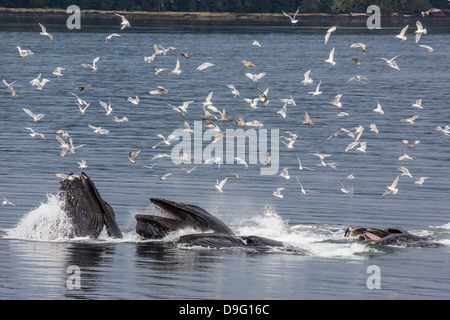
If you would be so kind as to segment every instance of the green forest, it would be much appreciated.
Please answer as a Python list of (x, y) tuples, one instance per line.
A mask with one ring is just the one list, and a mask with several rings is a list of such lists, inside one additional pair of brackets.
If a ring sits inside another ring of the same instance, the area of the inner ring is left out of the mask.
[(0, 7), (13, 8), (39, 8), (64, 9), (71, 5), (77, 5), (83, 10), (115, 10), (159, 12), (163, 11), (182, 12), (220, 12), (243, 13), (281, 13), (282, 10), (291, 14), (300, 7), (299, 13), (317, 13), (336, 14), (356, 12), (366, 12), (367, 7), (371, 5), (378, 5), (383, 13), (389, 14), (395, 12), (409, 14), (419, 13), (427, 10), (431, 8), (448, 9), (449, 5), (448, 0), (99, 0), (95, 1), (79, 0), (0, 0)]

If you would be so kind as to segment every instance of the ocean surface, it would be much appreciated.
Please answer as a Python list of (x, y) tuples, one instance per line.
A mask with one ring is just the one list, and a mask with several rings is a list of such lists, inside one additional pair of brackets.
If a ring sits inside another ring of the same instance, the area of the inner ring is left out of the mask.
[[(416, 19), (382, 22), (382, 29), (369, 30), (363, 22), (341, 25), (339, 20), (292, 27), (287, 24), (168, 23), (130, 20), (131, 27), (120, 31), (120, 17), (105, 20), (81, 20), (81, 30), (69, 30), (64, 18), (1, 18), (0, 23), (0, 76), (22, 94), (15, 98), (4, 84), (0, 84), (0, 193), (12, 203), (0, 207), (0, 299), (248, 299), (252, 300), (367, 299), (450, 299), (450, 136), (435, 128), (450, 125), (449, 80), (450, 24), (427, 17), (420, 19), (427, 31), (415, 44)], [(220, 249), (180, 246), (175, 239), (193, 230), (183, 230), (158, 241), (140, 240), (135, 231), (135, 214), (159, 214), (150, 203), (150, 196), (198, 205), (228, 224), (236, 234), (268, 237), (311, 252), (307, 256), (276, 250), (262, 253), (236, 249)], [(103, 198), (113, 207), (124, 238), (119, 240), (102, 235), (99, 239), (66, 238), (65, 212), (56, 196), (60, 179), (56, 173), (80, 173), (80, 161), (86, 160), (85, 173), (92, 179)], [(383, 228), (399, 227), (444, 245), (436, 248), (385, 247), (345, 241), (344, 234), (348, 226)], [(68, 132), (76, 149), (61, 156), (56, 130)], [(397, 194), (382, 195), (401, 173), (399, 166), (408, 168), (412, 176), (399, 176)], [(212, 145), (213, 135), (204, 118), (210, 118), (226, 135)], [(358, 136), (356, 127), (362, 129), (358, 141), (367, 143), (365, 152), (347, 147)], [(242, 118), (247, 122), (258, 119), (264, 127), (238, 126), (230, 120)], [(259, 89), (268, 92), (268, 104), (258, 101), (255, 109), (246, 100), (261, 96)], [(150, 63), (143, 58), (153, 56), (155, 45), (177, 48), (155, 56)], [(39, 74), (50, 81), (40, 90), (30, 84)], [(83, 116), (79, 111), (76, 95), (90, 104)], [(158, 135), (182, 134), (165, 145)], [(46, 26), (53, 39), (40, 35), (39, 21)], [(407, 23), (406, 42), (394, 38)], [(35, 122), (22, 108), (46, 116)], [(351, 45), (355, 42), (368, 43), (366, 54)], [(310, 70), (313, 84), (302, 85), (304, 73)], [(184, 115), (173, 108), (192, 100)], [(305, 111), (315, 120), (315, 125), (303, 125)], [(222, 158), (221, 165), (203, 163), (216, 155)], [(131, 150), (141, 150), (133, 164), (127, 159)], [(395, 58), (399, 70), (390, 67), (382, 58)], [(98, 56), (97, 73), (81, 64), (90, 64)], [(324, 45), (325, 32), (333, 25), (338, 26)], [(168, 90), (166, 94), (148, 94), (160, 85)], [(109, 129), (107, 134), (97, 134), (88, 125)], [(16, 46), (34, 52), (22, 59)], [(183, 131), (185, 120), (196, 131), (193, 135)], [(324, 62), (335, 47), (334, 66)], [(278, 113), (290, 97), (296, 104), (286, 104), (286, 117)], [(329, 103), (340, 93), (341, 109)], [(128, 117), (129, 122), (115, 123), (111, 116)], [(266, 74), (254, 82), (245, 73)], [(228, 177), (221, 193), (213, 186)], [(179, 151), (188, 153), (186, 162), (179, 164)], [(109, 116), (98, 100), (113, 106)], [(46, 136), (31, 137), (27, 126)], [(60, 79), (51, 72), (58, 67), (64, 68)], [(300, 135), (289, 149), (290, 133)], [(125, 98), (139, 96), (139, 105), (134, 105)], [(226, 85), (233, 84), (240, 93), (236, 97)], [(233, 134), (248, 137), (231, 144)], [(270, 151), (272, 165), (266, 165), (265, 151)], [(196, 70), (204, 62), (215, 64), (203, 70)], [(182, 73), (172, 74), (178, 59)], [(256, 67), (244, 67), (242, 60), (250, 60)], [(203, 108), (204, 102), (212, 91), (211, 104)], [(211, 106), (226, 112), (226, 121)], [(248, 168), (234, 157), (245, 156)], [(385, 114), (373, 112), (379, 102)], [(421, 141), (410, 147), (401, 140)], [(317, 154), (327, 154), (323, 161), (329, 165), (323, 166)], [(415, 182), (419, 177), (428, 177), (421, 186)], [(312, 95), (320, 81), (321, 95)], [(283, 199), (272, 195), (280, 187)], [(404, 151), (412, 160), (399, 160)], [(289, 179), (279, 176), (288, 167)], [(419, 44), (431, 46), (434, 52), (429, 52)], [(411, 106), (420, 98), (422, 108)], [(419, 115), (412, 123), (401, 121)], [(298, 180), (307, 191), (302, 196)], [(105, 39), (112, 32), (122, 36)], [(355, 56), (361, 60), (358, 66), (351, 59)], [(357, 75), (368, 78), (348, 81)], [(355, 138), (351, 138), (341, 128), (349, 130)], [(76, 87), (91, 84), (81, 92)], [(158, 178), (171, 172), (166, 181)], [(378, 133), (369, 128), (375, 122)], [(232, 172), (245, 176), (237, 180)], [(179, 52), (192, 54), (185, 59)], [(184, 169), (196, 168), (188, 175)], [(157, 75), (154, 68), (165, 69)], [(265, 214), (268, 205), (273, 214)], [(161, 153), (169, 156), (154, 159)]]

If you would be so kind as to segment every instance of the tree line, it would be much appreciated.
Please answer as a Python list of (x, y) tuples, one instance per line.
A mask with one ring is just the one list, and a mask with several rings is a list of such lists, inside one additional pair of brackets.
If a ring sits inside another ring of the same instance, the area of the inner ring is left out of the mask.
[(446, 0), (99, 0), (93, 1), (89, 0), (0, 0), (0, 7), (13, 8), (40, 8), (65, 9), (71, 5), (77, 5), (83, 10), (111, 10), (142, 11), (159, 12), (163, 11), (182, 12), (220, 12), (243, 13), (280, 13), (283, 11), (292, 14), (300, 7), (299, 13), (315, 13), (338, 14), (356, 12), (366, 12), (368, 6), (373, 5), (378, 5), (383, 13), (389, 14), (395, 12), (409, 14), (419, 13), (432, 8), (447, 9), (448, 5)]

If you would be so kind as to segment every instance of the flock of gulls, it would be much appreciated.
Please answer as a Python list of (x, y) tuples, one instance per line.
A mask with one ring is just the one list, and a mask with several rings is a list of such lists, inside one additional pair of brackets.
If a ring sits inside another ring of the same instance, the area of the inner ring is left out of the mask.
[[(204, 115), (201, 119), (208, 128), (214, 129), (217, 133), (211, 143), (215, 143), (226, 136), (226, 131), (219, 128), (223, 122), (233, 123), (239, 127), (248, 127), (263, 128), (263, 124), (257, 120), (246, 121), (242, 117), (235, 119), (228, 119), (227, 111), (214, 105), (214, 93), (212, 90), (201, 104)], [(255, 98), (242, 98), (238, 89), (233, 84), (225, 83), (233, 98), (245, 101), (251, 109), (257, 109), (261, 104), (265, 106), (269, 105), (269, 89), (261, 90), (257, 83), (267, 74), (263, 72), (255, 73), (256, 67), (250, 60), (242, 60), (242, 64), (249, 71), (243, 73), (255, 86)], [(344, 152), (354, 150), (367, 154), (367, 142), (362, 139), (365, 128), (360, 125), (351, 129), (341, 128), (336, 132), (331, 134), (326, 140), (334, 139), (341, 135), (348, 137), (350, 141)], [(195, 53), (182, 52), (173, 47), (166, 48), (159, 44), (153, 44), (154, 53), (145, 57), (142, 62), (157, 65), (157, 59), (170, 54), (180, 55), (185, 60)], [(87, 144), (75, 145), (71, 136), (66, 130), (56, 129), (55, 138), (61, 150), (59, 155), (63, 157), (68, 153), (75, 153), (77, 149)], [(79, 110), (81, 116), (85, 115), (92, 103), (82, 99), (82, 93), (93, 85), (89, 83), (80, 85), (70, 92)], [(400, 172), (386, 188), (382, 196), (398, 194), (398, 180), (403, 176), (413, 179), (412, 175), (406, 167), (399, 165), (396, 169)], [(312, 70), (308, 69), (304, 74), (304, 79), (298, 84), (314, 88), (306, 93), (314, 96), (322, 95), (321, 86), (322, 80), (316, 81), (311, 77)], [(99, 106), (104, 109), (106, 116), (116, 123), (130, 122), (130, 118), (116, 116), (110, 98), (108, 102), (99, 100)], [(173, 134), (164, 135), (160, 132), (155, 136), (160, 139), (153, 145), (141, 143), (142, 146), (149, 147), (153, 150), (161, 146), (170, 147), (177, 136)], [(177, 106), (165, 104), (171, 109), (180, 115), (180, 119), (186, 116), (189, 110), (197, 107), (194, 100), (187, 100)], [(231, 176), (216, 180), (215, 189), (220, 193), (225, 192), (228, 178), (233, 177), (237, 180), (251, 179), (229, 169)], [(424, 48), (431, 53), (434, 49), (429, 46), (418, 44), (422, 36), (427, 35), (427, 29), (417, 20), (414, 33), (417, 46)], [(297, 106), (292, 94), (289, 98), (280, 99), (283, 105), (275, 114), (285, 119), (288, 109)], [(301, 136), (292, 132), (285, 132), (288, 134), (279, 138), (287, 149), (293, 149)], [(312, 153), (320, 162), (317, 167), (337, 169), (336, 164), (327, 160), (332, 154)], [(80, 66), (96, 74), (100, 72), (102, 58), (98, 56)], [(180, 58), (176, 60), (173, 70), (155, 67), (155, 75), (165, 73), (176, 76), (182, 73)], [(40, 91), (52, 80), (44, 78), (40, 72), (34, 79), (29, 80), (30, 85)], [(339, 110), (338, 117), (348, 117), (348, 113), (342, 111), (343, 103), (341, 99), (344, 93), (339, 93), (329, 103)], [(44, 113), (34, 113), (30, 108), (22, 107), (23, 112), (30, 117), (31, 123), (36, 124), (46, 118)], [(1, 78), (2, 82), (14, 98), (19, 98), (21, 93), (14, 89), (15, 79), (7, 79)], [(360, 50), (363, 55), (369, 51), (372, 40), (366, 43), (358, 42), (351, 44), (350, 48)], [(317, 122), (304, 110), (304, 119), (299, 120), (299, 126), (314, 126)], [(410, 26), (406, 25), (397, 35), (393, 35), (393, 41), (407, 41), (407, 32)], [(31, 125), (25, 127), (31, 137), (47, 140), (47, 135), (36, 131)], [(130, 150), (128, 157), (129, 164), (136, 165), (138, 157), (143, 150)], [(334, 46), (323, 62), (331, 67), (336, 65)], [(396, 61), (398, 55), (391, 58), (382, 58), (388, 67), (401, 71)], [(160, 85), (148, 91), (148, 95), (165, 95), (169, 91)], [(326, 46), (338, 26), (332, 26), (324, 33), (324, 46)], [(107, 135), (111, 130), (88, 124), (94, 134)], [(121, 18), (120, 30), (132, 27), (125, 15), (114, 14)], [(17, 47), (19, 57), (24, 58), (34, 54), (33, 50)], [(205, 165), (216, 164), (219, 170), (223, 161), (218, 157), (204, 160)], [(63, 78), (65, 68), (56, 66), (51, 74), (59, 79)], [(40, 35), (53, 41), (53, 35), (48, 32), (45, 26), (40, 23)], [(295, 176), (301, 195), (316, 192), (304, 188), (298, 176)], [(337, 179), (336, 186), (343, 193), (347, 195), (353, 192)], [(124, 98), (126, 102), (135, 107), (139, 105), (140, 101), (138, 96)], [(399, 156), (398, 161), (409, 161), (415, 159), (406, 153), (405, 149), (401, 148), (402, 155)], [(445, 125), (434, 128), (445, 135), (450, 135), (450, 125)], [(409, 141), (403, 138), (402, 143), (409, 149), (420, 143), (420, 140)], [(204, 62), (195, 71), (201, 71), (215, 67), (214, 63)], [(278, 175), (287, 180), (291, 178), (288, 167), (284, 167)], [(245, 170), (249, 167), (245, 159), (235, 157), (236, 163)], [(297, 153), (298, 171), (309, 170), (315, 172), (314, 168), (304, 167)], [(273, 196), (282, 200), (284, 187), (280, 187), (273, 191)], [(298, 24), (297, 11), (291, 16), (285, 13), (294, 27)], [(191, 163), (192, 156), (185, 153), (180, 155), (183, 164)], [(118, 33), (112, 33), (104, 38), (107, 43), (122, 36)], [(383, 116), (383, 108), (378, 100), (373, 112)], [(356, 75), (346, 81), (370, 81), (364, 76)], [(413, 125), (419, 114), (399, 121)], [(423, 108), (421, 99), (418, 99), (410, 106), (419, 110)], [(153, 175), (165, 182), (174, 172), (170, 172), (162, 175)], [(153, 156), (152, 161), (171, 156), (167, 153), (160, 153)], [(59, 178), (72, 179), (78, 175), (55, 173)], [(86, 160), (80, 159), (78, 169), (83, 170), (88, 167)], [(416, 177), (414, 183), (421, 186), (428, 177)], [(184, 131), (194, 134), (188, 122), (184, 120)], [(378, 129), (375, 123), (369, 123), (370, 130), (378, 135)], [(265, 165), (271, 166), (272, 156), (268, 150)], [(0, 194), (4, 198), (0, 206), (15, 205)], [(187, 174), (192, 173), (197, 167), (181, 169)], [(358, 66), (361, 62), (357, 56), (350, 59)], [(263, 47), (256, 39), (251, 45), (259, 48)], [(155, 163), (143, 166), (151, 171)], [(437, 9), (429, 9), (427, 15), (437, 11)], [(351, 181), (355, 177), (351, 174), (346, 177)]]

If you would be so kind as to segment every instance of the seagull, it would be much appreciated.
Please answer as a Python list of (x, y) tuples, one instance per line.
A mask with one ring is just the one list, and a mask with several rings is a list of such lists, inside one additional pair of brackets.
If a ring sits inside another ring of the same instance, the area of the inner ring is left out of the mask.
[(367, 47), (372, 41), (372, 40), (367, 43), (366, 44), (358, 42), (354, 43), (349, 47), (352, 48), (359, 48), (357, 47), (361, 48), (361, 49), (363, 53), (367, 53), (368, 52)]
[(335, 31), (337, 27), (335, 26), (333, 26), (329, 28), (326, 33), (325, 38), (324, 44), (325, 46), (328, 41), (330, 37), (331, 33)]
[(94, 130), (94, 133), (105, 134), (109, 133), (109, 130), (105, 129), (103, 129), (100, 127), (93, 126), (89, 124), (88, 125), (89, 127)]
[(398, 57), (400, 57), (398, 56), (400, 55), (396, 56), (391, 59), (381, 58), (381, 59), (385, 60), (388, 66), (394, 69), (399, 70), (400, 70), (400, 69), (397, 64), (394, 60)]
[(59, 80), (60, 78), (61, 77), (64, 75), (60, 72), (63, 72), (61, 71), (66, 69), (65, 68), (59, 67), (55, 68), (53, 68), (53, 72), (52, 74), (57, 76)]
[(134, 159), (138, 156), (141, 151), (142, 150), (133, 150), (129, 152), (128, 159), (130, 162), (130, 163), (134, 164), (137, 162)]
[(177, 135), (173, 134), (169, 135), (166, 139), (163, 135), (159, 133), (155, 135), (164, 140), (162, 141), (156, 145), (152, 147), (154, 149), (160, 144), (164, 143), (165, 144), (169, 146), (170, 146), (171, 143), (170, 142), (171, 140), (177, 137)]
[(215, 65), (215, 64), (207, 62), (203, 63), (199, 66), (198, 66), (196, 70), (199, 71), (206, 69)]
[(377, 103), (377, 107), (371, 111), (381, 114), (379, 115), (382, 115), (384, 114), (384, 112), (380, 103), (379, 104), (379, 100)]
[(419, 109), (423, 109), (422, 105), (421, 107), (422, 99), (417, 99), (415, 103), (410, 106), (415, 107)]
[(160, 180), (165, 181), (167, 180), (170, 175), (172, 175), (172, 173), (167, 173), (162, 176), (153, 175), (159, 177)]
[(335, 47), (332, 47), (334, 48), (330, 51), (329, 58), (323, 62), (329, 63), (332, 67), (333, 66), (337, 63), (333, 60), (334, 58)]
[(407, 168), (405, 167), (400, 167), (396, 168), (396, 169), (402, 172), (401, 176), (410, 176), (408, 177), (413, 178), (411, 174)]
[(283, 199), (283, 195), (281, 193), (282, 190), (283, 192), (284, 188), (277, 188), (274, 192), (273, 190), (273, 195), (276, 197), (281, 199), (282, 197)]
[(242, 60), (242, 65), (247, 66), (245, 67), (250, 67), (254, 68), (256, 67), (251, 61), (247, 60)]
[(356, 65), (360, 65), (360, 59), (357, 57), (353, 57), (345, 60), (350, 60), (354, 62)]
[(302, 124), (312, 125), (316, 123), (315, 122), (313, 119), (312, 120), (306, 110), (304, 112), (305, 121), (302, 122)]
[(44, 36), (48, 36), (52, 41), (53, 39), (53, 35), (47, 32), (45, 27), (40, 23), (39, 24), (40, 28), (41, 26), (41, 30), (40, 35)]
[(261, 47), (261, 44), (256, 40), (252, 42), (253, 47), (254, 46)]
[(85, 63), (87, 64), (80, 64), (84, 67), (89, 67), (91, 68), (93, 72), (97, 72), (98, 71), (98, 67), (96, 65), (97, 62), (99, 61), (100, 57), (95, 57), (97, 58), (93, 59), (92, 65)]
[(108, 105), (104, 102), (100, 100), (99, 101), (100, 105), (105, 109), (107, 117), (108, 116), (110, 116), (113, 109), (111, 106), (111, 103), (109, 98), (109, 105)]
[(341, 187), (340, 189), (344, 194), (348, 195), (350, 192), (350, 191), (346, 189), (342, 183), (338, 180), (337, 180)]
[(28, 114), (29, 116), (33, 118), (33, 122), (35, 122), (35, 123), (40, 120), (46, 115), (44, 114), (36, 114), (32, 113), (29, 109), (23, 108), (22, 108), (24, 112)]
[(234, 85), (230, 84), (226, 84), (226, 86), (232, 90), (231, 92), (234, 96), (234, 98), (238, 97), (239, 96), (239, 92)]
[(420, 39), (422, 34), (427, 34), (427, 29), (423, 28), (423, 27), (420, 21), (416, 21), (416, 25), (417, 29), (415, 32), (415, 43), (418, 43)]
[(384, 196), (392, 192), (394, 195), (397, 194), (398, 190), (397, 186), (399, 179), (400, 175), (398, 175), (391, 185), (386, 187), (388, 189), (381, 195)]
[(295, 106), (296, 105), (295, 101), (292, 96), (291, 94), (290, 97), (291, 98), (286, 98), (280, 99), (282, 102), (287, 104)]
[(84, 115), (87, 109), (90, 105), (90, 103), (86, 103), (84, 108), (82, 108), (82, 105), (78, 104), (78, 105), (80, 112), (81, 115)]
[(304, 85), (307, 85), (313, 83), (313, 79), (309, 77), (311, 76), (310, 75), (311, 69), (310, 69), (304, 73), (304, 79), (301, 83)]
[(213, 157), (215, 158), (210, 158), (205, 160), (204, 163), (204, 164), (208, 164), (208, 165), (212, 163), (217, 164), (218, 166), (219, 171), (220, 169), (221, 159), (222, 161), (221, 157)]
[(330, 102), (330, 104), (336, 106), (337, 108), (341, 108), (342, 106), (342, 102), (340, 100), (341, 96), (342, 98), (343, 93), (339, 93), (341, 94), (336, 95), (333, 101)]
[(148, 92), (150, 95), (161, 94), (167, 94), (168, 92), (168, 90), (161, 86), (157, 86), (157, 89), (152, 90)]
[(299, 6), (297, 10), (292, 17), (283, 11), (282, 12), (285, 16), (289, 18), (292, 26), (296, 26), (298, 22), (298, 19), (296, 19), (296, 15), (298, 14), (300, 8)]
[(56, 139), (60, 144), (60, 148), (62, 149), (59, 156), (64, 157), (68, 150), (69, 152), (70, 148), (70, 147), (68, 143), (63, 140), (60, 136), (56, 135)]
[(21, 57), (24, 58), (29, 55), (33, 55), (35, 53), (30, 50), (25, 49), (21, 49), (21, 47), (17, 46), (16, 47), (18, 50)]
[(187, 111), (188, 106), (195, 101), (191, 100), (190, 100), (188, 101), (183, 102), (183, 104), (177, 108), (176, 109), (177, 111), (182, 113), (183, 117)]
[(231, 172), (229, 173), (231, 173), (235, 176), (236, 180), (245, 179), (251, 179), (247, 177), (245, 177), (234, 172), (229, 169), (227, 170)]
[(121, 30), (122, 30), (127, 27), (130, 27), (130, 23), (129, 22), (125, 17), (125, 16), (115, 13), (115, 15), (120, 17), (122, 19), (121, 26)]
[(418, 46), (424, 48), (429, 52), (433, 52), (433, 48), (429, 46), (425, 45), (420, 45)]
[(411, 156), (407, 155), (403, 149), (404, 148), (401, 148), (403, 155), (398, 158), (399, 161), (405, 160), (406, 161), (411, 160), (414, 158)]
[(80, 161), (82, 162), (78, 162), (79, 166), (78, 168), (81, 170), (82, 170), (88, 167), (86, 163), (86, 160), (83, 159), (83, 160)]
[(298, 184), (299, 184), (301, 191), (301, 195), (304, 196), (305, 196), (307, 191), (309, 192), (313, 192), (313, 191), (305, 189), (304, 188), (299, 179), (297, 175), (296, 178)]
[(79, 86), (74, 90), (79, 90), (80, 92), (84, 91), (85, 88), (92, 86), (92, 84), (87, 84), (85, 85)]
[(400, 122), (406, 122), (411, 124), (412, 125), (413, 125), (415, 120), (420, 116), (418, 115), (416, 115), (412, 117), (407, 119), (401, 119)]
[(346, 179), (351, 180), (355, 179), (354, 175), (352, 174), (351, 174), (347, 176)]
[(185, 170), (186, 174), (190, 174), (191, 172), (197, 168), (198, 167), (194, 167), (190, 169), (189, 170), (185, 168), (181, 168), (184, 170)]
[(163, 71), (167, 70), (164, 68), (155, 68), (155, 75), (157, 75)]
[(0, 205), (3, 206), (8, 205), (15, 206), (15, 204), (6, 199), (6, 198), (0, 191), (0, 194), (3, 198), (4, 199)]
[(136, 105), (138, 105), (140, 101), (137, 95), (135, 98), (129, 97), (125, 98), (125, 101), (128, 101), (134, 105), (138, 106)]
[(252, 82), (256, 82), (260, 79), (265, 76), (266, 73), (253, 74), (251, 73), (245, 73), (245, 77), (246, 76), (252, 80), (254, 81)]
[(253, 109), (257, 109), (257, 104), (259, 100), (259, 96), (258, 98), (251, 99), (247, 98), (243, 98), (248, 104), (249, 102), (250, 107)]
[(347, 82), (347, 83), (353, 80), (359, 81), (363, 80), (367, 80), (368, 82), (368, 78), (364, 76), (361, 76), (358, 75), (354, 76), (350, 78), (349, 79)]
[(439, 12), (442, 10), (440, 9), (432, 8), (426, 11), (425, 12), (421, 11), (422, 17), (423, 17), (430, 14), (430, 13), (434, 13)]
[(282, 106), (281, 110), (277, 111), (277, 114), (280, 114), (282, 118), (285, 118), (286, 116), (287, 107), (287, 103), (286, 103)]
[(419, 186), (422, 187), (422, 185), (427, 178), (428, 180), (428, 177), (421, 177), (417, 179), (416, 180), (414, 183), (415, 184), (421, 185)]
[(378, 129), (375, 123), (371, 123), (369, 124), (370, 128), (370, 131), (372, 131), (376, 133), (377, 134), (379, 133)]
[(346, 147), (345, 152), (354, 148), (361, 142), (357, 140), (352, 142), (347, 146), (347, 149)]
[(299, 164), (298, 170), (301, 171), (303, 171), (303, 169), (307, 169), (311, 171), (315, 171), (314, 169), (307, 167), (303, 167), (299, 156), (297, 153), (298, 164)]
[(324, 92), (320, 91), (321, 80), (320, 82), (319, 80), (318, 86), (317, 84), (316, 88), (314, 92), (308, 92), (308, 94), (312, 94), (313, 96), (320, 95)]
[(360, 146), (355, 150), (362, 152), (364, 154), (366, 154), (366, 142), (360, 142)]
[(105, 42), (109, 42), (107, 41), (110, 40), (114, 37), (119, 37), (122, 35), (115, 33), (113, 33), (109, 35), (105, 38)]
[(194, 130), (191, 129), (188, 122), (186, 121), (184, 121), (184, 123), (185, 129), (182, 131), (185, 131), (191, 134), (194, 133)]
[(39, 136), (45, 140), (46, 140), (46, 139), (45, 135), (41, 133), (37, 133), (34, 129), (29, 127), (26, 127), (24, 128), (30, 131), (30, 136), (34, 138), (34, 137)]
[[(265, 107), (269, 102), (268, 94), (269, 88), (267, 88), (264, 92), (258, 87), (256, 88), (261, 94), (259, 98), (259, 101), (262, 101)], [(292, 97), (292, 95), (290, 101), (291, 103), (289, 104), (294, 104), (295, 106), (295, 102)], [(281, 100), (284, 102), (282, 98)]]
[(55, 174), (58, 178), (59, 177), (63, 179), (68, 179), (69, 181), (73, 181), (74, 179), (79, 178), (79, 176), (72, 173), (68, 174), (69, 175), (61, 173), (57, 173)]
[(171, 72), (170, 70), (170, 74), (180, 75), (182, 72), (180, 68), (180, 61), (177, 59), (176, 65), (174, 69)]
[(7, 83), (5, 79), (3, 78), (1, 79), (2, 81), (11, 92), (11, 95), (14, 97), (18, 97), (22, 92), (23, 94), (23, 91), (19, 92), (16, 92), (12, 85), (15, 81), (14, 81), (11, 83)]
[(224, 179), (219, 183), (218, 179), (217, 178), (215, 187), (221, 194), (223, 191), (222, 189), (227, 181), (228, 177), (227, 177)]
[(408, 148), (413, 148), (415, 144), (419, 144), (420, 142), (420, 140), (408, 141), (410, 140), (403, 139), (402, 141), (403, 143), (408, 145)]
[(397, 35), (394, 37), (397, 38), (403, 41), (407, 40), (407, 37), (405, 35), (406, 32), (409, 26), (410, 25), (406, 25), (401, 31), (401, 32)]
[(235, 160), (237, 160), (237, 163), (241, 164), (245, 167), (243, 168), (248, 168), (248, 165), (245, 160), (242, 159), (238, 157), (234, 157)]
[(290, 178), (290, 176), (288, 172), (288, 167), (285, 167), (280, 174), (280, 176), (287, 180), (291, 179)]

